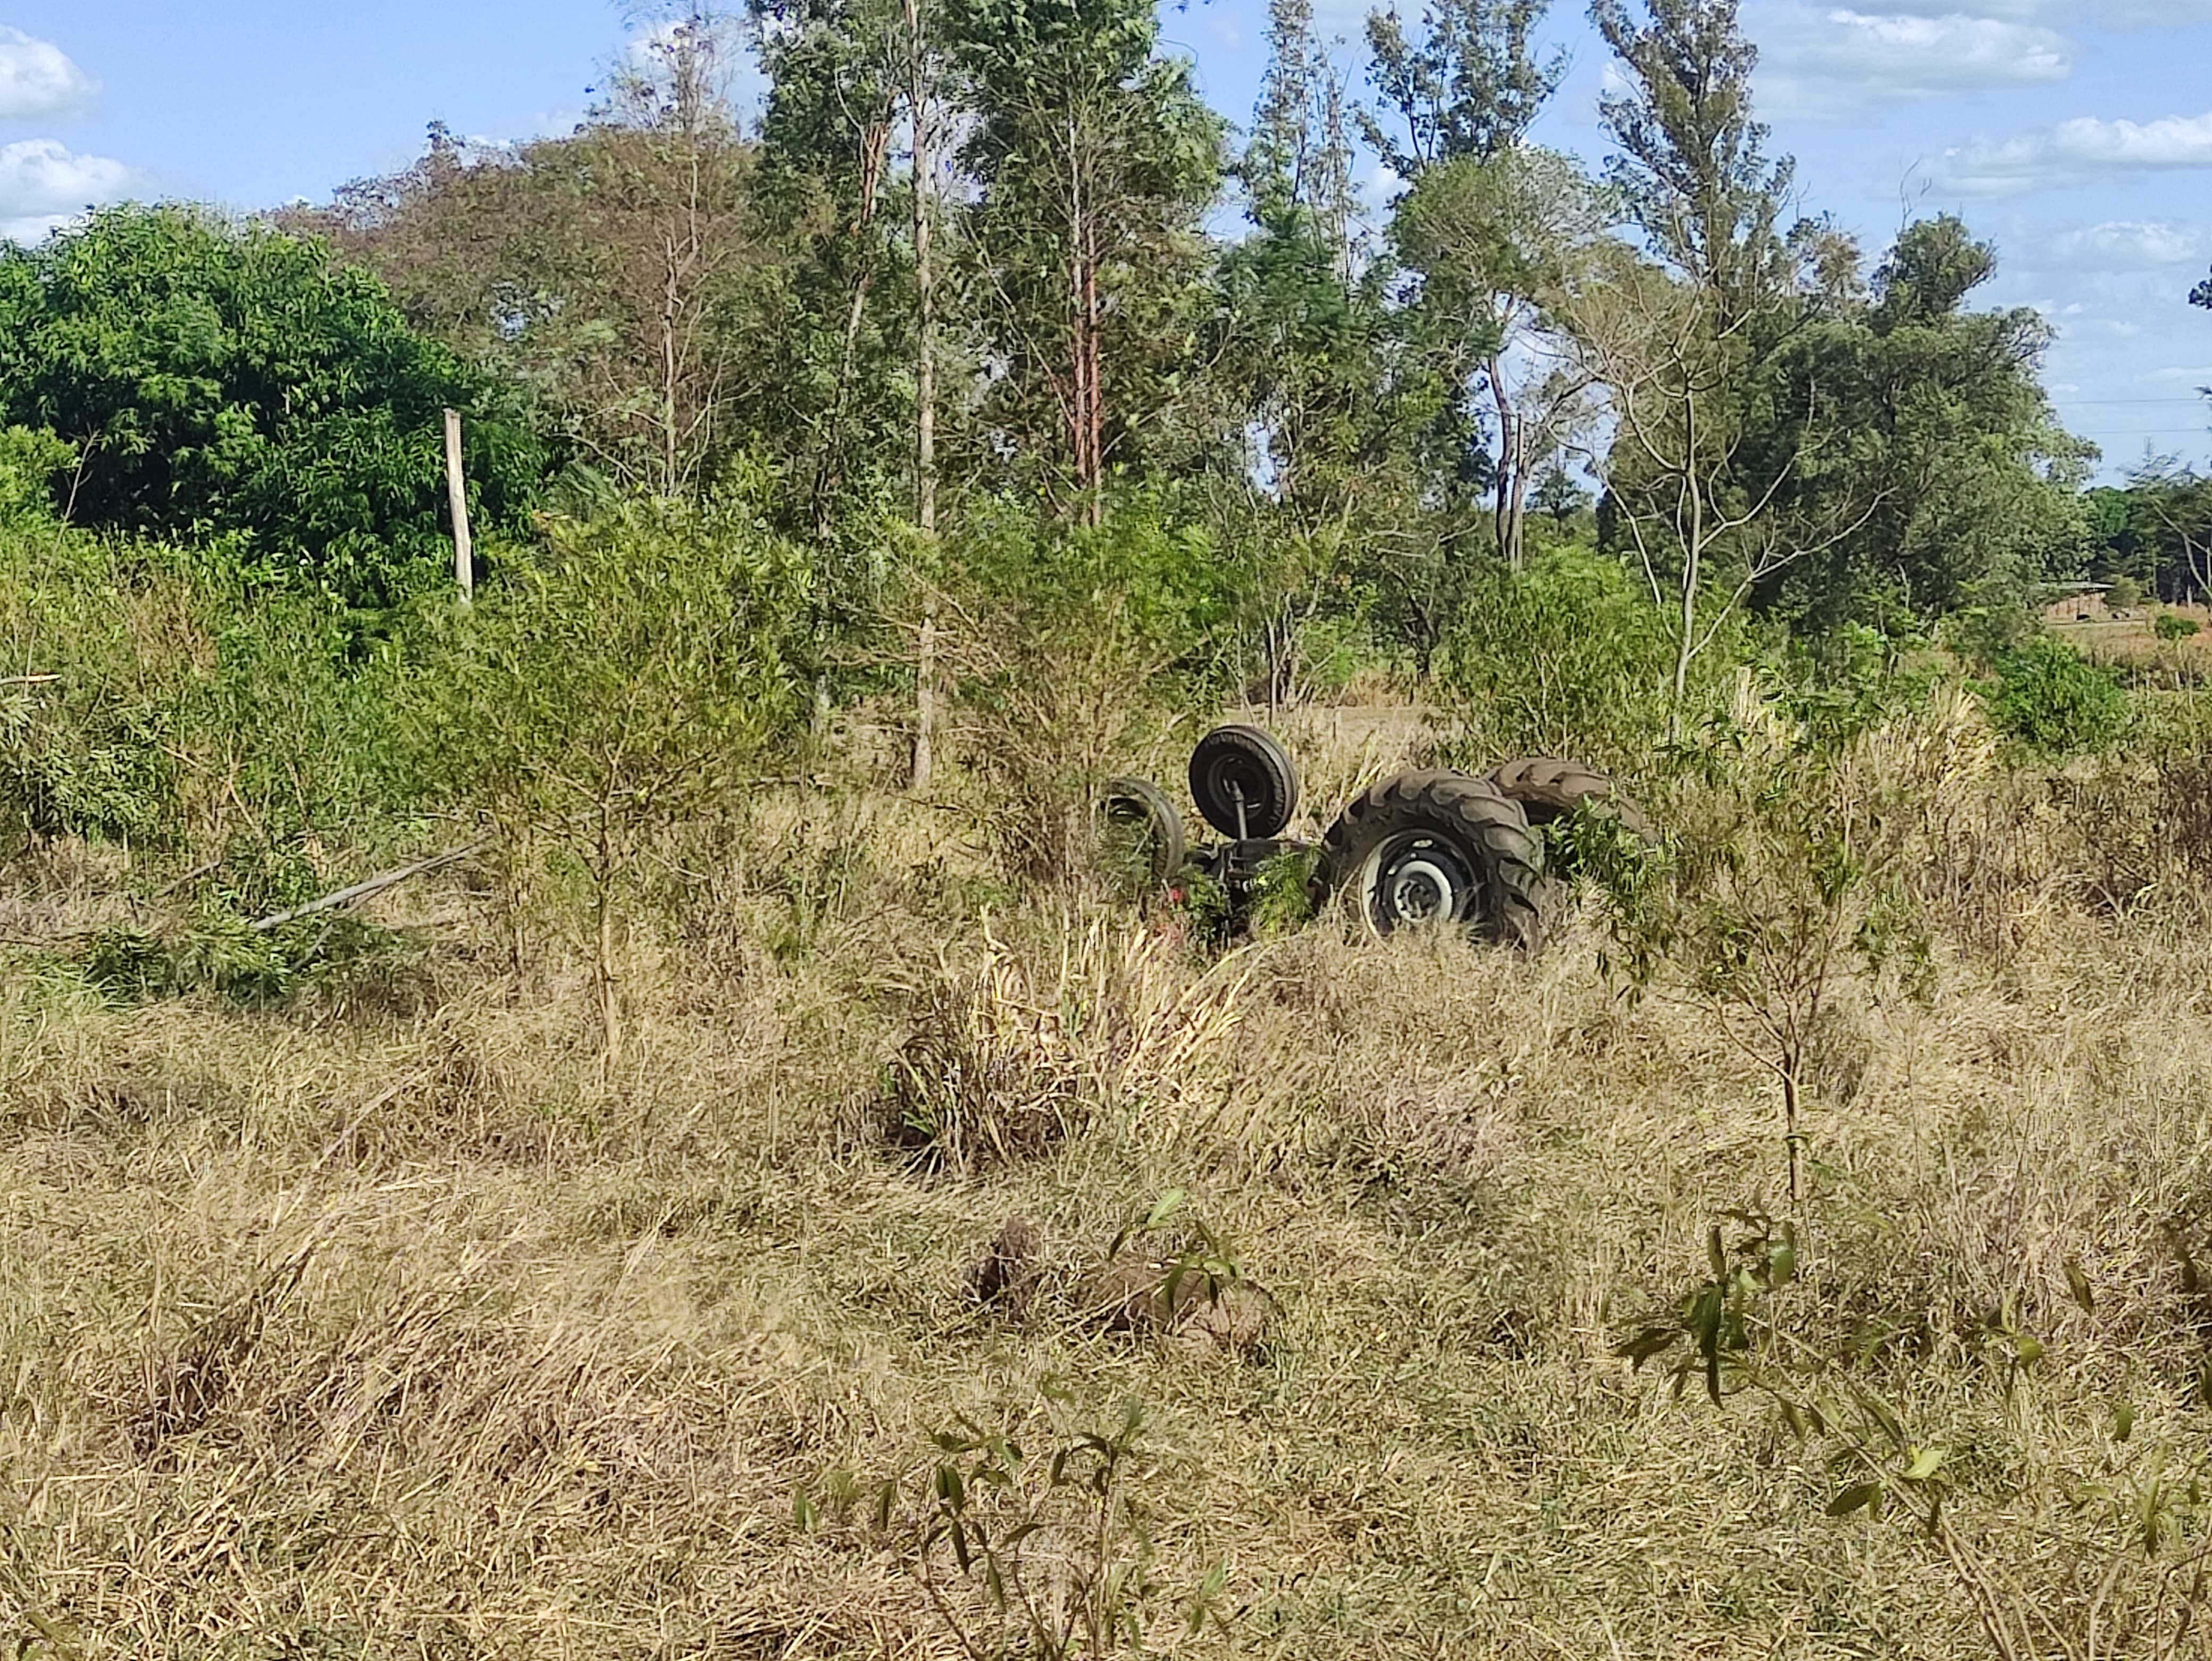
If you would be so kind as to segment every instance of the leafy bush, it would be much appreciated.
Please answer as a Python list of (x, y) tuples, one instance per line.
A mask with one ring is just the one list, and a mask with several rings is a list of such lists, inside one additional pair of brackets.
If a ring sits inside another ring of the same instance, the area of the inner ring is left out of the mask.
[(389, 818), (367, 809), (403, 806), (409, 788), (392, 757), (391, 685), (403, 666), (396, 642), (363, 637), (343, 615), (313, 596), (249, 594), (211, 564), (154, 545), (107, 545), (80, 535), (11, 537), (0, 526), (0, 650), (15, 671), (0, 687), (0, 846), (69, 835), (221, 864), (216, 883), (230, 904), (248, 915), (307, 897), (319, 881), (311, 852), (329, 853), (390, 829)]
[(2197, 620), (2168, 611), (2162, 611), (2154, 620), (2153, 627), (2155, 637), (2163, 642), (2175, 642), (2193, 637), (2200, 632), (2201, 625)]
[(50, 521), (52, 516), (52, 482), (77, 460), (77, 449), (45, 429), (10, 426), (0, 429), (0, 527)]
[[(1668, 734), (1670, 714), (1667, 692), (1676, 648), (1666, 619), (1618, 561), (1571, 547), (1535, 557), (1523, 574), (1489, 563), (1470, 577), (1469, 591), (1433, 665), (1433, 692), (1460, 728), (1450, 746), (1454, 764), (1475, 770), (1524, 754), (1568, 756), (1622, 772), (1641, 771)], [(1709, 703), (1718, 676), (1732, 674), (1735, 655), (1724, 640), (1694, 666), (1692, 704)]]
[(1091, 791), (1115, 768), (1146, 762), (1177, 716), (1218, 703), (1237, 678), (1234, 623), (1248, 590), (1245, 570), (1201, 530), (1176, 521), (1158, 499), (1120, 502), (1099, 528), (1039, 527), (1032, 516), (1009, 508), (979, 514), (960, 545), (948, 654), (972, 737), (971, 758), (991, 795), (985, 835), (1009, 871), (1036, 880), (1055, 880), (1087, 864)]
[(1993, 655), (1994, 681), (1980, 687), (1997, 729), (2047, 756), (2092, 753), (2109, 748), (2118, 737), (2128, 715), (2127, 698), (2109, 672), (2085, 661), (2068, 646), (2043, 634)]
[(222, 545), (264, 574), (319, 586), (352, 604), (382, 605), (447, 563), (441, 411), (449, 405), (465, 412), (473, 508), (489, 531), (517, 525), (544, 467), (533, 434), (487, 381), (446, 349), (411, 332), (381, 285), (362, 271), (334, 269), (320, 244), (184, 208), (108, 209), (35, 248), (0, 248), (0, 422), (46, 429), (76, 447), (82, 466), (70, 488), (75, 522)]
[(772, 537), (745, 508), (717, 500), (698, 507), (656, 500), (629, 503), (588, 526), (562, 526), (544, 557), (514, 571), (471, 611), (441, 606), (426, 612), (429, 636), (422, 673), (408, 683), (412, 757), (433, 797), (479, 818), (512, 844), (537, 843), (585, 877), (592, 894), (603, 1036), (610, 1059), (620, 1048), (613, 964), (614, 913), (635, 861), (652, 836), (709, 803), (737, 799), (761, 769), (799, 738), (804, 697), (789, 660), (807, 594), (807, 569), (796, 551)]

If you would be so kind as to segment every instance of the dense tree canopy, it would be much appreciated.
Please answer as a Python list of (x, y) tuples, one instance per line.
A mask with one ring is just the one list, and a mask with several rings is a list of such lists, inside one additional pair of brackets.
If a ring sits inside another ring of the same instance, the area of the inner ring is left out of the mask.
[(0, 424), (48, 429), (75, 447), (77, 465), (54, 483), (57, 506), (74, 521), (173, 535), (231, 538), (268, 569), (301, 572), (347, 599), (381, 601), (447, 556), (441, 410), (452, 405), (468, 414), (470, 467), (480, 517), (492, 527), (515, 524), (540, 476), (540, 444), (493, 380), (449, 348), (411, 330), (379, 281), (362, 270), (336, 265), (316, 242), (187, 210), (120, 208), (33, 249), (0, 250)]

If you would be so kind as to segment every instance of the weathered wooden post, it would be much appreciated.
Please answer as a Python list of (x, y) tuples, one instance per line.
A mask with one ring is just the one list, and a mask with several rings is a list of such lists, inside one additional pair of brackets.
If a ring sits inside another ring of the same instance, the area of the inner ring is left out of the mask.
[(472, 545), (468, 520), (461, 441), (461, 423), (459, 412), (450, 408), (444, 410), (444, 437), (449, 500), (454, 547), (454, 572), (463, 605), (472, 602), (473, 581)]

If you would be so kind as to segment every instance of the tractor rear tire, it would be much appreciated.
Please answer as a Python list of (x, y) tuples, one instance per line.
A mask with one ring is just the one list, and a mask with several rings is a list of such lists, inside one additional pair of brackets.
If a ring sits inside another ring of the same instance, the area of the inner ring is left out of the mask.
[(1542, 949), (1557, 892), (1544, 873), (1541, 839), (1519, 806), (1486, 779), (1439, 770), (1407, 772), (1379, 783), (1347, 806), (1323, 839), (1318, 882), (1324, 891), (1347, 895), (1368, 932), (1380, 938), (1407, 927), (1443, 926), (1460, 930), (1474, 940), (1515, 946), (1530, 954)]
[(1609, 776), (1573, 760), (1539, 757), (1510, 762), (1492, 770), (1488, 778), (1501, 792), (1521, 806), (1531, 826), (1540, 828), (1568, 817), (1586, 806), (1607, 813), (1637, 838), (1648, 843), (1653, 840), (1646, 819), (1636, 805), (1620, 794)]

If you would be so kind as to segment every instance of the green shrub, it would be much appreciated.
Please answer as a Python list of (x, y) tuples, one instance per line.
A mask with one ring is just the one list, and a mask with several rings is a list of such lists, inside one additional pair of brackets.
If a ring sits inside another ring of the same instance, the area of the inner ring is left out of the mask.
[(399, 642), (362, 636), (352, 618), (311, 595), (253, 593), (202, 561), (155, 545), (111, 544), (76, 533), (11, 536), (0, 526), (0, 651), (13, 672), (0, 686), (0, 856), (38, 840), (72, 835), (191, 865), (216, 861), (213, 887), (243, 915), (260, 915), (317, 891), (316, 862), (387, 835), (411, 788), (394, 764), (392, 685), (404, 672)]
[(1978, 686), (1988, 706), (1992, 721), (2001, 732), (2048, 756), (2093, 753), (2108, 749), (2119, 735), (2128, 714), (2127, 698), (2110, 672), (2086, 662), (2065, 643), (2039, 634), (1993, 656), (1994, 681)]
[(2176, 642), (2195, 636), (2200, 632), (2201, 625), (2197, 620), (2168, 611), (2160, 613), (2154, 620), (2153, 627), (2155, 637), (2163, 642)]
[(0, 428), (0, 527), (51, 522), (53, 517), (52, 484), (57, 478), (75, 465), (77, 449), (47, 429), (17, 425)]
[[(1619, 561), (1571, 547), (1535, 557), (1522, 574), (1492, 562), (1470, 575), (1468, 593), (1433, 663), (1432, 694), (1455, 722), (1459, 733), (1448, 747), (1454, 764), (1476, 770), (1519, 755), (1560, 755), (1622, 772), (1639, 772), (1668, 736), (1675, 642), (1667, 619)], [(1693, 665), (1688, 716), (1711, 704), (1723, 678), (1733, 675), (1740, 640), (1724, 623), (1715, 642)]]
[(613, 960), (616, 916), (639, 856), (653, 837), (708, 805), (740, 799), (759, 772), (800, 739), (805, 699), (790, 657), (805, 621), (809, 570), (799, 551), (771, 536), (745, 506), (715, 500), (699, 507), (660, 500), (630, 502), (588, 525), (557, 526), (550, 548), (486, 592), (472, 611), (443, 605), (425, 613), (429, 637), (422, 672), (404, 683), (412, 765), (433, 797), (483, 822), (512, 845), (533, 843), (584, 879), (591, 893), (604, 1050), (611, 1066), (621, 1037)]
[(1097, 528), (1039, 526), (1033, 514), (1008, 506), (976, 514), (952, 544), (954, 614), (945, 644), (957, 698), (967, 717), (970, 761), (988, 790), (984, 836), (1009, 873), (1030, 880), (1057, 880), (1088, 863), (1091, 791), (1110, 773), (1149, 764), (1176, 718), (1218, 704), (1238, 683), (1237, 622), (1250, 587), (1248, 570), (1202, 530), (1178, 522), (1158, 498), (1118, 502)]
[(504, 394), (444, 347), (413, 332), (380, 283), (362, 271), (334, 269), (321, 245), (258, 224), (235, 225), (203, 210), (124, 207), (103, 210), (34, 248), (0, 247), (0, 423), (47, 429), (78, 447), (82, 463), (71, 487), (74, 523), (217, 545), (268, 577), (321, 587), (349, 603), (380, 606), (448, 568), (441, 411), (449, 405), (466, 414), (467, 465), (480, 531), (516, 526), (544, 470), (540, 445)]

